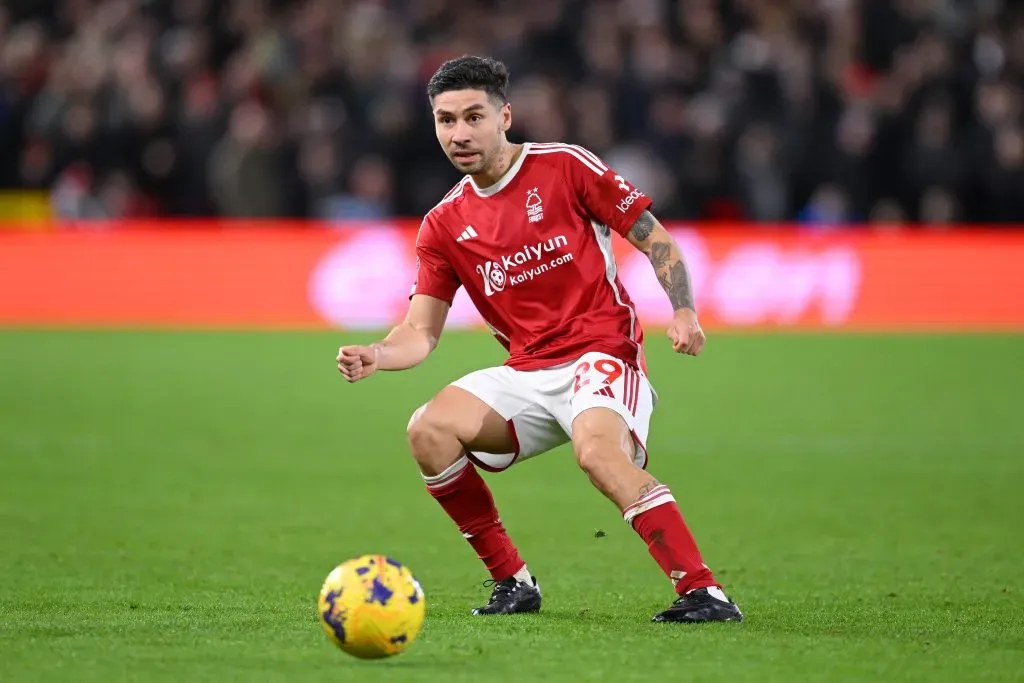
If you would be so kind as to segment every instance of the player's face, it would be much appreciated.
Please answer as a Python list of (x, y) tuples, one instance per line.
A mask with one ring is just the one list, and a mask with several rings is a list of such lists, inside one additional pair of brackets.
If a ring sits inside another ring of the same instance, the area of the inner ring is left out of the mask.
[(434, 97), (433, 108), (436, 135), (448, 158), (460, 172), (471, 175), (484, 173), (499, 161), (502, 142), (511, 122), (510, 104), (498, 108), (485, 91), (468, 89), (444, 92)]

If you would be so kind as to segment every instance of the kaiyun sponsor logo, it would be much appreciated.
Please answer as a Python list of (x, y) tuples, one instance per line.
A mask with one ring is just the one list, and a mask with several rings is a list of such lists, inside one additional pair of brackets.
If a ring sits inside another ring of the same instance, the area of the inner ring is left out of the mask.
[[(502, 291), (508, 286), (512, 286), (532, 280), (536, 277), (573, 260), (572, 253), (566, 253), (542, 263), (531, 265), (536, 262), (545, 261), (546, 255), (568, 247), (568, 240), (563, 234), (544, 241), (539, 241), (533, 244), (526, 244), (519, 250), (501, 257), (499, 261), (487, 261), (476, 266), (476, 271), (482, 278), (485, 295), (490, 296)], [(514, 270), (519, 271), (510, 274)]]

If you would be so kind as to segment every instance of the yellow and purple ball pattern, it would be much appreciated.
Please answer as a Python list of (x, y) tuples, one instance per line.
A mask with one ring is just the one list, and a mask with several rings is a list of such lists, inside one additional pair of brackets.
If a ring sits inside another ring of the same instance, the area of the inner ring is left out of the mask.
[(425, 599), (421, 586), (409, 569), (396, 560), (380, 555), (364, 555), (344, 562), (332, 570), (323, 583), (318, 600), (320, 622), (330, 640), (344, 652), (361, 659), (377, 659), (399, 654), (408, 648), (420, 632), (425, 614)]

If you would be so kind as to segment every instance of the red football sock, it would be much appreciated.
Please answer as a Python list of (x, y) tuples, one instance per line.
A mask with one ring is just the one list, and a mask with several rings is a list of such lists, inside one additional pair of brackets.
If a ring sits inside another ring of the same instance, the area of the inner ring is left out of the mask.
[(708, 567), (703, 561), (696, 543), (682, 516), (668, 487), (661, 484), (623, 511), (624, 518), (648, 545), (649, 552), (674, 585), (677, 593), (683, 595), (694, 589), (719, 585)]
[(491, 493), (485, 482), (466, 457), (435, 477), (425, 477), (427, 489), (456, 524), (487, 568), (493, 579), (500, 581), (512, 576), (523, 567), (524, 563), (501, 522)]

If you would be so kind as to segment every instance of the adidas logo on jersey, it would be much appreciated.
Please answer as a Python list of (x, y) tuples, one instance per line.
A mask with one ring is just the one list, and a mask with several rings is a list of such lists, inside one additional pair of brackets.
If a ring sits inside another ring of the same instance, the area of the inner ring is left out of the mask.
[(478, 237), (478, 234), (474, 228), (470, 225), (460, 234), (456, 241), (460, 242), (464, 241)]

